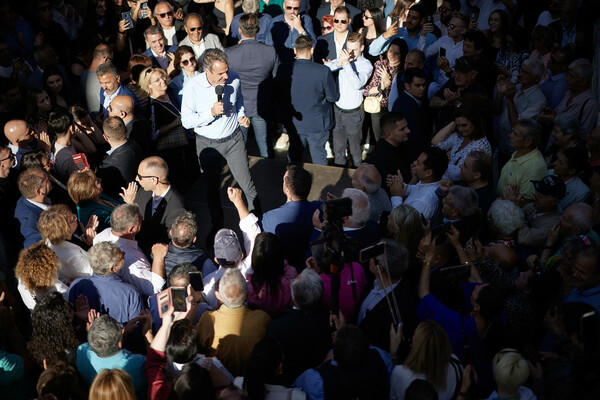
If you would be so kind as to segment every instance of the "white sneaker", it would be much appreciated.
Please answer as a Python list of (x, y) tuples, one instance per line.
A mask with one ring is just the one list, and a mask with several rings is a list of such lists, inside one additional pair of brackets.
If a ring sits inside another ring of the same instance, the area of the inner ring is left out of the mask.
[(277, 141), (275, 147), (275, 149), (281, 150), (285, 150), (288, 147), (289, 143), (289, 138), (288, 134), (284, 133), (282, 133), (280, 137)]
[(334, 158), (333, 151), (332, 153), (331, 147), (329, 141), (327, 141), (325, 145), (325, 149), (327, 154), (326, 157), (327, 158), (329, 159)]

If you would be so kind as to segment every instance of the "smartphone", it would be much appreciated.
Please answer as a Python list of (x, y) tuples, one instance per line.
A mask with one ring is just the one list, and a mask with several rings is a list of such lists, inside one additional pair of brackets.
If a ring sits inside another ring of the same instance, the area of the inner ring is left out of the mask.
[(190, 283), (194, 291), (195, 291), (199, 292), (204, 290), (204, 286), (202, 272), (198, 271), (194, 272), (189, 272), (189, 277)]
[(131, 13), (130, 11), (126, 12), (122, 12), (121, 15), (122, 20), (127, 20), (128, 22), (128, 26), (130, 26), (126, 29), (132, 29), (134, 26)]
[[(147, 9), (149, 11), (148, 3), (147, 2), (143, 2), (140, 7), (140, 12), (143, 9)], [(141, 16), (138, 18), (149, 18), (147, 17), (141, 17)], [(148, 12), (147, 14), (149, 15), (150, 13)]]
[(187, 310), (186, 301), (187, 294), (185, 288), (177, 287), (171, 287), (161, 292), (157, 296), (157, 303), (159, 312), (159, 316), (162, 318), (164, 314), (168, 311), (169, 307), (173, 306), (175, 312), (182, 312)]
[(391, 19), (392, 24), (397, 23), (399, 22), (399, 18), (396, 16), (392, 16)]
[(439, 55), (442, 57), (446, 57), (446, 49), (442, 47), (439, 50)]
[(590, 353), (595, 352), (598, 344), (597, 339), (597, 331), (598, 319), (596, 311), (591, 311), (582, 315), (580, 319), (580, 335), (582, 339), (584, 350), (586, 353)]
[(359, 259), (362, 264), (385, 253), (385, 242), (381, 242), (377, 244), (372, 246), (370, 246), (365, 248), (360, 251)]
[(81, 171), (83, 170), (90, 169), (89, 163), (88, 163), (86, 155), (83, 153), (79, 153), (72, 156), (74, 162), (75, 162), (77, 169)]
[(431, 16), (427, 16), (426, 19), (426, 23), (433, 23), (433, 16), (429, 15)]

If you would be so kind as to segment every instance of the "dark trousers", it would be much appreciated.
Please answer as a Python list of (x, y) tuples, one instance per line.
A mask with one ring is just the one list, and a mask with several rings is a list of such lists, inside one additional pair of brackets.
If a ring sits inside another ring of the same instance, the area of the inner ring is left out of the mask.
[(362, 126), (364, 118), (364, 109), (361, 107), (350, 112), (341, 109), (335, 105), (334, 110), (336, 124), (333, 130), (333, 149), (335, 158), (334, 163), (339, 164), (346, 165), (345, 151), (346, 149), (346, 144), (348, 144), (349, 152), (352, 158), (353, 164), (356, 168), (362, 161), (362, 152), (361, 148), (362, 134)]

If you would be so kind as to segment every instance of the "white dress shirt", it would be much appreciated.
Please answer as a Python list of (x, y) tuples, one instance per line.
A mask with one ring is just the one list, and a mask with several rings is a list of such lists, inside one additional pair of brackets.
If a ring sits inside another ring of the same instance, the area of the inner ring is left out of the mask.
[(324, 64), (333, 71), (339, 71), (338, 82), (340, 96), (338, 101), (335, 104), (340, 108), (344, 110), (352, 110), (358, 108), (362, 103), (364, 98), (362, 92), (364, 87), (371, 76), (373, 69), (372, 64), (365, 58), (361, 55), (359, 58), (347, 64), (340, 68), (337, 64), (337, 59)]
[(59, 271), (59, 280), (66, 284), (77, 278), (91, 276), (93, 272), (89, 262), (88, 253), (78, 246), (66, 240), (54, 246), (47, 238), (44, 243), (55, 252), (62, 265)]
[(136, 240), (127, 239), (116, 236), (112, 232), (112, 228), (107, 228), (95, 236), (93, 243), (95, 244), (106, 241), (116, 243), (125, 254), (125, 264), (117, 273), (123, 281), (131, 284), (142, 294), (147, 297), (160, 292), (165, 283), (165, 279), (157, 274), (151, 271), (151, 265), (144, 254), (139, 248)]
[(408, 186), (404, 199), (398, 196), (391, 196), (392, 210), (401, 204), (407, 204), (412, 206), (428, 220), (432, 218), (438, 208), (439, 199), (435, 192), (440, 185), (440, 181), (424, 184), (419, 181), (417, 184)]
[[(426, 37), (421, 36), (419, 40), (418, 49), (425, 53), (426, 58), (438, 55), (441, 47), (446, 49), (446, 57), (449, 62), (450, 67), (453, 71), (457, 59), (463, 56), (463, 41), (455, 43), (453, 39), (447, 36), (444, 36), (437, 40), (429, 46), (426, 45)], [(449, 79), (444, 72), (439, 69), (435, 63), (434, 69), (438, 72), (436, 80), (440, 85), (444, 85)]]

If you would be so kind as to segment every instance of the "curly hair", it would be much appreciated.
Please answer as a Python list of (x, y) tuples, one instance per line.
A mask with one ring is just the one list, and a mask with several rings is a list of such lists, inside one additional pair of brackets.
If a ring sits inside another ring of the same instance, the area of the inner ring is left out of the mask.
[(140, 77), (138, 83), (141, 90), (149, 96), (152, 95), (150, 86), (152, 77), (156, 72), (167, 79), (166, 84), (170, 84), (170, 79), (166, 71), (160, 68), (150, 67), (145, 69), (140, 73)]
[(61, 266), (58, 256), (46, 245), (42, 242), (38, 242), (30, 247), (21, 251), (18, 261), (15, 268), (15, 275), (24, 286), (34, 295), (37, 290), (46, 289), (54, 286), (58, 277), (58, 272)]
[(511, 201), (499, 199), (492, 203), (488, 216), (491, 224), (503, 235), (512, 235), (517, 230), (526, 225), (523, 211)]
[[(38, 365), (43, 366), (44, 358), (48, 365), (61, 360), (69, 362), (74, 361), (74, 357), (77, 348), (79, 344), (72, 326), (72, 316), (70, 306), (59, 292), (54, 292), (49, 294), (39, 301), (34, 308), (31, 316), (31, 320), (33, 332), (31, 340), (27, 344), (27, 349), (33, 357)], [(69, 359), (71, 355), (73, 359)]]
[(67, 205), (63, 204), (57, 204), (44, 211), (40, 216), (37, 226), (42, 238), (49, 240), (52, 245), (57, 245), (71, 238), (70, 219), (74, 216)]
[(75, 204), (78, 206), (87, 201), (91, 201), (100, 195), (95, 185), (97, 178), (93, 171), (89, 170), (84, 170), (82, 171), (77, 171), (71, 175), (67, 183), (67, 187), (69, 195)]

